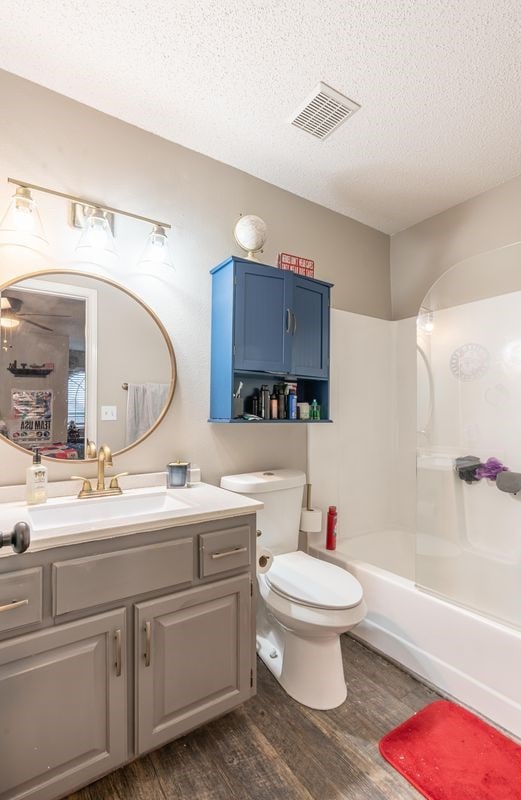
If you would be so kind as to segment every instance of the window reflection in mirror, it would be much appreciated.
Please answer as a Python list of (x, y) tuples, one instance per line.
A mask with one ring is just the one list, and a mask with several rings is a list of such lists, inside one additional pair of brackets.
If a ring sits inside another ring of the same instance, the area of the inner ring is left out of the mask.
[(114, 453), (131, 446), (152, 430), (164, 414), (171, 400), (175, 381), (175, 364), (171, 344), (157, 318), (136, 298), (109, 281), (71, 272), (45, 274), (20, 280), (2, 289), (0, 296), (0, 435), (12, 443), (31, 451), (38, 447), (44, 456), (70, 460), (92, 457), (92, 446), (107, 441)]

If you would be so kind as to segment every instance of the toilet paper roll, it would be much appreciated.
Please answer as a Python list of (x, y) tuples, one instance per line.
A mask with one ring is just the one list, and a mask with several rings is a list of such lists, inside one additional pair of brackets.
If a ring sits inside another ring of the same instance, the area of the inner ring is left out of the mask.
[(318, 509), (309, 510), (303, 509), (301, 513), (300, 528), (301, 531), (309, 533), (317, 533), (322, 531), (322, 511)]
[(257, 573), (262, 574), (266, 573), (270, 568), (272, 564), (273, 560), (273, 555), (269, 549), (263, 548), (258, 547), (256, 555), (257, 565)]

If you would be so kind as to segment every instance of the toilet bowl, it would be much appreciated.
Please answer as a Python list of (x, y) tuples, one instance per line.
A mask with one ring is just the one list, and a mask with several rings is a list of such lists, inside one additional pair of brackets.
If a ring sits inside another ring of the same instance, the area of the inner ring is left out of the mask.
[(361, 586), (354, 576), (341, 568), (297, 550), (298, 528), (305, 474), (295, 470), (271, 470), (267, 472), (223, 477), (220, 484), (223, 488), (241, 492), (264, 503), (264, 509), (258, 513), (257, 521), (261, 534), (261, 544), (274, 552), (273, 564), (267, 573), (257, 575), (258, 590), (257, 605), (257, 652), (266, 665), (291, 697), (309, 707), (322, 710), (334, 708), (344, 702), (347, 692), (344, 676), (339, 636), (361, 622), (367, 612)]
[(331, 709), (344, 702), (347, 693), (343, 669), (340, 636), (362, 620), (366, 612), (361, 586), (354, 577), (341, 568), (314, 558), (302, 552), (294, 552), (275, 557), (272, 568), (268, 573), (258, 576), (259, 601), (257, 608), (257, 642), (259, 655), (290, 696), (307, 706), (317, 709)]

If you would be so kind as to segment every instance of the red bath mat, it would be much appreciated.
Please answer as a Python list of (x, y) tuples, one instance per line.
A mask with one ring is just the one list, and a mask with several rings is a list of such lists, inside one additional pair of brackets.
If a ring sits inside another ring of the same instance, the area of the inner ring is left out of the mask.
[(521, 747), (465, 709), (449, 701), (441, 700), (430, 704), (384, 737), (380, 743), (380, 751), (384, 758), (429, 800), (521, 800)]

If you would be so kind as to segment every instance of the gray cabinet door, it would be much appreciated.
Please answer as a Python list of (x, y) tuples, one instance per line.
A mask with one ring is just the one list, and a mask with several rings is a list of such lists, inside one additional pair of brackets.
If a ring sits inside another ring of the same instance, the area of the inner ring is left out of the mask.
[(252, 645), (250, 575), (243, 575), (206, 586), (194, 588), (136, 606), (136, 654), (137, 662), (136, 745), (139, 753), (150, 750), (234, 707), (251, 695), (251, 663)]
[(125, 611), (120, 609), (0, 643), (0, 800), (47, 800), (66, 794), (114, 768), (127, 758), (126, 676), (123, 660), (125, 636)]

